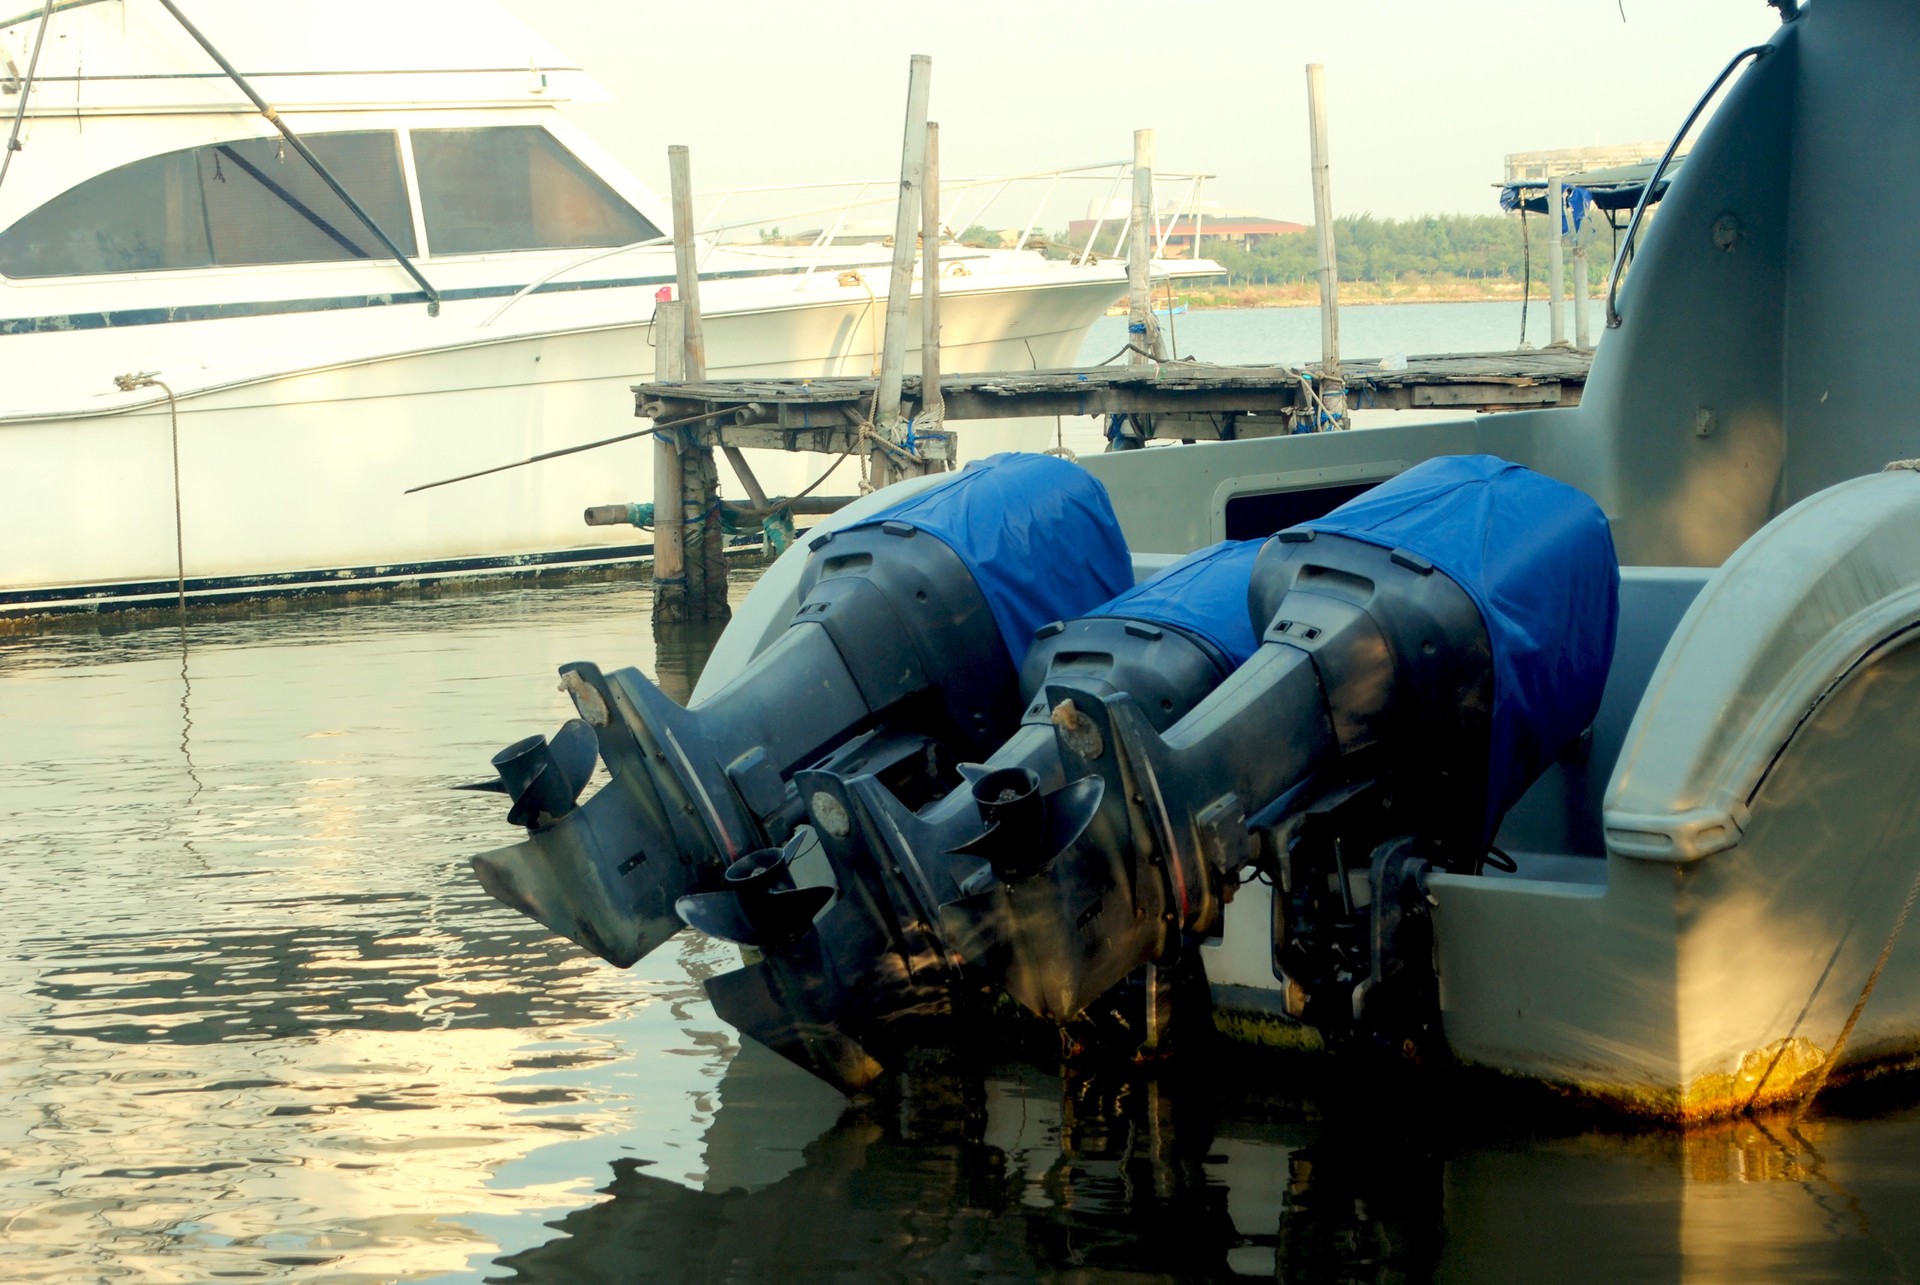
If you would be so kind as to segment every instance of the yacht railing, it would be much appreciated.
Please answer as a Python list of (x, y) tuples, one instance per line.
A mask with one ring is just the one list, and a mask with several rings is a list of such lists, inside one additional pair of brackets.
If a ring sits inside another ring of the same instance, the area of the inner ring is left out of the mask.
[(1734, 72), (1750, 59), (1758, 59), (1768, 55), (1771, 45), (1756, 45), (1741, 51), (1730, 60), (1685, 118), (1643, 187), (1608, 273), (1605, 306), (1605, 324), (1608, 329), (1620, 328), (1623, 320), (1617, 304), (1620, 282), (1631, 260), (1642, 221), (1660, 181), (1699, 117)]
[(19, 139), (27, 103), (34, 88), (34, 80), (48, 25), (54, 7), (50, 2), (41, 11), (29, 62), (24, 76), (8, 83), (7, 91), (16, 94), (18, 99), (4, 154), (0, 154), (0, 185), (3, 185), (14, 153), (20, 149)]
[[(899, 192), (898, 178), (732, 187), (695, 194), (708, 207), (697, 232), (698, 262), (703, 271), (716, 251), (749, 257), (760, 251), (796, 269), (795, 290), (805, 290), (819, 268), (845, 266), (830, 253), (860, 210), (892, 210)], [(1073, 264), (1097, 263), (1101, 230), (1117, 222), (1121, 232), (1114, 245), (1125, 246), (1132, 216), (1108, 216), (1117, 192), (1131, 189), (1132, 167), (1130, 160), (993, 176), (941, 179), (942, 242), (958, 244), (967, 228), (983, 224), (1009, 191), (1020, 185), (1042, 186), (1036, 201), (1021, 217), (1020, 232), (1011, 247), (989, 247), (994, 252), (1011, 255), (1029, 249), (1063, 186), (1108, 184), (1086, 242), (1067, 254)], [(1193, 215), (1196, 246), (1203, 221), (1201, 206), (1207, 174), (1157, 172), (1155, 179), (1155, 255), (1161, 257), (1180, 218)], [(479, 323), (480, 329), (491, 325), (518, 302), (549, 284), (583, 268), (630, 253), (670, 247), (671, 235), (665, 235), (595, 250), (560, 265), (525, 285)], [(851, 191), (848, 198), (791, 209), (775, 208), (719, 222), (726, 210), (769, 197), (831, 191)], [(805, 258), (790, 253), (797, 244), (771, 244), (765, 230), (820, 219), (819, 231), (808, 233)], [(1164, 211), (1158, 195), (1164, 183), (1176, 194)], [(874, 243), (890, 243), (892, 233), (876, 231)]]

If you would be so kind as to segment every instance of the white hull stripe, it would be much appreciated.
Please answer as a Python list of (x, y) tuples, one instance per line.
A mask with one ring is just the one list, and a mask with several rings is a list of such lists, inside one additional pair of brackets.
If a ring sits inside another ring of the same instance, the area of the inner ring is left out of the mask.
[[(137, 308), (0, 319), (0, 335), (97, 329), (427, 303), (424, 292), (408, 291), (289, 299)], [(534, 294), (672, 285), (677, 278), (667, 275), (546, 283), (535, 288)], [(523, 284), (445, 289), (440, 294), (444, 302), (511, 297), (526, 288)], [(710, 272), (702, 274), (702, 281), (798, 276), (807, 272), (804, 266)], [(878, 262), (833, 264), (835, 272), (888, 266)]]

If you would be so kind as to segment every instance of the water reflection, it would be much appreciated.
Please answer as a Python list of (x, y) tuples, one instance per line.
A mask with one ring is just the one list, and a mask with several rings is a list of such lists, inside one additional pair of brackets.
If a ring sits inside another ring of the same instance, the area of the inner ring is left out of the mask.
[[(470, 853), (511, 838), (494, 798), (455, 794), (445, 787), (481, 773), (500, 742), (565, 717), (552, 671), (570, 658), (651, 665), (644, 586), (627, 584), (405, 602), (126, 631), (73, 629), (0, 640), (0, 801), (10, 819), (0, 992), (0, 1205), (7, 1213), (0, 1277), (9, 1280), (274, 1278), (367, 1281), (445, 1273), (514, 1242), (486, 1219), (526, 1217), (528, 1230), (589, 1192), (588, 1164), (547, 1167), (541, 1158), (576, 1138), (642, 1137), (655, 1153), (696, 1144), (704, 1117), (675, 1100), (692, 1078), (716, 1079), (733, 1047), (706, 1013), (696, 978), (712, 948), (692, 942), (636, 977), (602, 969), (479, 893), (465, 867)], [(677, 661), (690, 683), (698, 657)]]
[[(1920, 1114), (1908, 1108), (1875, 1120), (1759, 1118), (1688, 1132), (1625, 1131), (1560, 1111), (1514, 1117), (1482, 1101), (1449, 1114), (1444, 1103), (1364, 1098), (1312, 1074), (1311, 1094), (1267, 1093), (1200, 1074), (1057, 1078), (1026, 1066), (950, 1074), (927, 1068), (903, 1077), (894, 1095), (845, 1109), (799, 1150), (799, 1166), (769, 1180), (714, 1170), (703, 1185), (666, 1179), (644, 1157), (618, 1156), (597, 1201), (552, 1224), (558, 1236), (542, 1246), (501, 1258), (489, 1280), (523, 1285), (700, 1280), (1254, 1280), (1297, 1281), (1727, 1279), (1909, 1279), (1920, 1263), (1920, 1233), (1910, 1216), (1915, 1179), (1898, 1157), (1920, 1140)], [(740, 1056), (723, 1079), (708, 1150), (791, 1146), (759, 1131), (785, 1071), (760, 1069), (751, 1088), (735, 1079), (754, 1059)], [(1853, 1171), (1851, 1188), (1832, 1176), (1842, 1164)], [(737, 1100), (753, 1122), (729, 1120)]]
[(6, 913), (0, 920), (0, 1280), (629, 1281), (724, 1278), (1469, 1280), (1774, 1276), (1900, 1279), (1920, 1273), (1916, 1106), (1845, 1099), (1802, 1122), (1768, 1118), (1678, 1135), (1511, 1107), (1510, 1097), (1345, 1084), (1326, 1067), (1198, 1055), (1170, 1071), (1061, 1075), (1039, 1064), (926, 1062), (886, 1095), (857, 1106), (756, 1046), (742, 1049), (704, 1001), (700, 979), (734, 964), (730, 949), (686, 935), (629, 974), (607, 968), (480, 894), (466, 857), (512, 837), (496, 800), (446, 788), (482, 774), (493, 749), (567, 716), (553, 670), (570, 659), (641, 665), (684, 699), (711, 639), (691, 627), (652, 645), (644, 585), (611, 583), (148, 628), (0, 638), (0, 806), (6, 813)]

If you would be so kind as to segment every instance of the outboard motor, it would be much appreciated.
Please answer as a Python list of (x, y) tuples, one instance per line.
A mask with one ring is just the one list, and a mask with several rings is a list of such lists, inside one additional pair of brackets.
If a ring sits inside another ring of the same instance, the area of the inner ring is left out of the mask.
[[(512, 798), (511, 819), (529, 830), (526, 840), (473, 859), (482, 883), (493, 895), (618, 966), (632, 965), (683, 926), (675, 902), (703, 890), (727, 900), (733, 932), (781, 944), (804, 935), (825, 896), (792, 886), (789, 866), (806, 845), (805, 810), (789, 783), (793, 772), (884, 721), (911, 725), (923, 748), (921, 767), (934, 788), (958, 759), (984, 756), (1017, 726), (1022, 706), (1015, 666), (1038, 624), (1091, 607), (1131, 582), (1131, 564), (1103, 487), (1081, 468), (1045, 455), (1002, 455), (975, 465), (866, 519), (815, 538), (800, 587), (801, 604), (787, 631), (720, 692), (692, 709), (681, 708), (634, 668), (604, 674), (590, 664), (569, 664), (560, 673), (580, 715), (551, 740), (530, 737), (494, 756), (499, 780), (485, 785)], [(599, 759), (612, 778), (583, 804), (577, 802)]]
[[(1056, 709), (1069, 703), (1088, 725), (1077, 748), (1061, 737), (1070, 789), (1101, 793), (1100, 813), (1070, 843), (1028, 855), (1028, 870), (1008, 871), (946, 912), (970, 914), (983, 938), (1005, 949), (1005, 989), (1034, 1012), (1065, 1022), (1139, 964), (1175, 958), (1184, 944), (1217, 931), (1222, 901), (1247, 868), (1263, 869), (1281, 891), (1275, 965), (1292, 1013), (1341, 1038), (1358, 1024), (1377, 1033), (1392, 1005), (1425, 1013), (1427, 996), (1395, 1000), (1386, 982), (1419, 957), (1426, 869), (1479, 873), (1501, 817), (1550, 760), (1592, 722), (1611, 661), (1619, 575), (1605, 515), (1581, 492), (1491, 456), (1429, 460), (1321, 518), (1281, 533), (1263, 548), (1252, 577), (1248, 609), (1261, 631), (1260, 650), (1196, 708), (1163, 733), (1133, 698), (1049, 683), (1046, 699)], [(1060, 830), (1038, 827), (1032, 842), (1052, 846)]]
[[(1132, 652), (1126, 665), (1101, 660), (1095, 634), (1159, 644), (1219, 611), (1218, 585), (1195, 577), (1158, 597), (1169, 612), (1157, 639), (1126, 625), (1074, 623), (1046, 633), (1027, 664), (1029, 706), (1017, 733), (967, 777), (970, 789), (924, 804), (889, 787), (888, 755), (869, 741), (794, 777), (833, 863), (843, 896), (816, 926), (830, 950), (841, 932), (865, 943), (841, 956), (830, 979), (778, 1014), (808, 973), (807, 943), (786, 964), (769, 957), (749, 1032), (819, 1071), (822, 1052), (791, 1032), (871, 1033), (911, 1005), (910, 977), (926, 978), (922, 993), (997, 983), (1033, 1012), (1066, 1023), (1144, 963), (1173, 964), (1193, 942), (1218, 930), (1222, 905), (1238, 882), (1259, 872), (1276, 884), (1275, 967), (1290, 1013), (1341, 1039), (1357, 1031), (1392, 1042), (1418, 1037), (1435, 1017), (1423, 880), (1428, 869), (1480, 872), (1502, 815), (1551, 759), (1592, 722), (1612, 655), (1619, 577), (1605, 515), (1577, 490), (1490, 456), (1429, 460), (1319, 519), (1281, 533), (1260, 548), (1243, 601), (1259, 647), (1222, 682), (1180, 679), (1177, 665)], [(887, 934), (910, 922), (914, 948), (889, 948)], [(1097, 613), (1119, 622), (1124, 605)]]
[(1260, 541), (1226, 542), (1196, 553), (1080, 618), (1043, 627), (1023, 666), (1020, 690), (1029, 703), (1018, 731), (986, 764), (957, 764), (959, 789), (935, 785), (926, 765), (940, 742), (894, 719), (793, 775), (796, 796), (811, 820), (787, 851), (761, 859), (786, 869), (817, 844), (840, 894), (806, 931), (776, 939), (751, 922), (750, 894), (732, 888), (682, 898), (681, 916), (707, 933), (757, 949), (760, 959), (706, 982), (717, 1012), (733, 1026), (846, 1090), (861, 1087), (937, 1021), (994, 989), (999, 961), (963, 909), (980, 890), (1019, 880), (1074, 841), (1100, 810), (1104, 783), (1078, 769), (1085, 720), (1045, 696), (1050, 684), (1071, 683), (1077, 692), (1133, 700), (1149, 727), (1163, 729), (1185, 714), (1256, 649), (1244, 605)]

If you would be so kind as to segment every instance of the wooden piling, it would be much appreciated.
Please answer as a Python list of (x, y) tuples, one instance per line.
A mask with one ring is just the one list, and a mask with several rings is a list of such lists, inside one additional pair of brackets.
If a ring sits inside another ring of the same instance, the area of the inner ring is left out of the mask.
[[(710, 446), (699, 444), (693, 432), (673, 429), (676, 467), (669, 466), (666, 479), (656, 474), (656, 506), (655, 623), (668, 624), (683, 620), (720, 620), (730, 616), (717, 466)], [(698, 263), (693, 236), (692, 188), (688, 148), (677, 145), (668, 148), (679, 321), (666, 338), (676, 347), (667, 354), (668, 368), (677, 368), (682, 379), (692, 382), (706, 378), (706, 354), (699, 306)], [(679, 516), (682, 551), (681, 584), (662, 579), (658, 560), (662, 514)], [(657, 448), (656, 467), (662, 462)]]
[(1135, 130), (1134, 142), (1128, 257), (1129, 311), (1129, 364), (1143, 364), (1165, 355), (1151, 301), (1153, 199), (1154, 131), (1150, 129)]
[(1320, 63), (1306, 66), (1310, 131), (1311, 167), (1317, 241), (1322, 335), (1320, 398), (1335, 427), (1346, 427), (1345, 385), (1340, 366), (1337, 259), (1333, 225), (1327, 119), (1324, 84), (1324, 68)]
[[(653, 439), (653, 484), (654, 530), (652, 578), (653, 618), (656, 623), (676, 623), (687, 619), (687, 589), (683, 515), (681, 458), (673, 429), (656, 432)], [(684, 305), (678, 300), (660, 300), (655, 305), (654, 326), (656, 378), (662, 382), (684, 381)]]
[[(883, 439), (897, 445), (905, 440), (907, 427), (901, 411), (907, 322), (927, 146), (927, 115), (931, 62), (928, 55), (913, 55), (911, 61), (899, 196), (896, 205), (896, 225), (882, 347), (882, 360), (874, 429)], [(877, 487), (921, 471), (891, 452), (876, 448), (871, 454), (873, 483)]]
[(1556, 175), (1549, 179), (1547, 196), (1549, 275), (1550, 345), (1565, 346), (1566, 332), (1563, 304), (1565, 273), (1563, 250), (1564, 222), (1564, 187), (1561, 177)]
[(683, 145), (673, 145), (668, 148), (676, 274), (676, 298), (684, 305), (684, 379), (697, 382), (706, 378), (706, 354), (699, 296), (698, 261), (693, 236), (694, 221), (689, 149)]

